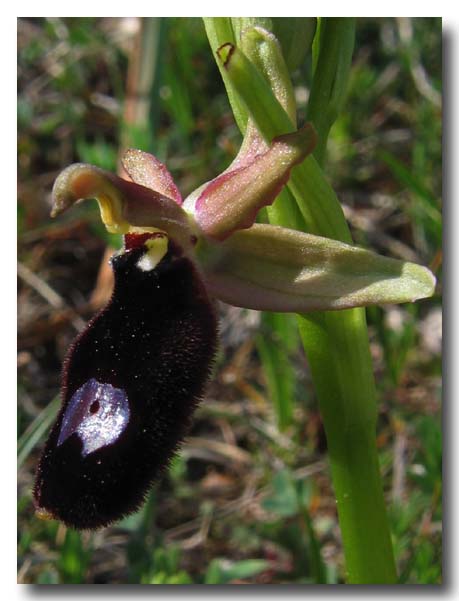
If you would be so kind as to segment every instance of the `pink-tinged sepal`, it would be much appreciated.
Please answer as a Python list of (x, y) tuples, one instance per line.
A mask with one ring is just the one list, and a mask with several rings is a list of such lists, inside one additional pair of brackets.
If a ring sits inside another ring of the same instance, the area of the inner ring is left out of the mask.
[(137, 149), (128, 149), (123, 156), (121, 160), (123, 166), (131, 179), (136, 183), (151, 189), (173, 200), (180, 206), (183, 202), (181, 194), (166, 166), (155, 157), (155, 156)]
[(98, 201), (102, 220), (109, 232), (125, 234), (132, 232), (161, 230), (176, 241), (185, 249), (193, 245), (195, 239), (190, 218), (177, 202), (161, 193), (135, 183), (127, 181), (111, 173), (90, 165), (78, 163), (67, 167), (58, 177), (54, 185), (52, 195), (53, 203), (52, 216), (56, 216), (80, 200), (94, 198)]
[(275, 226), (255, 224), (249, 230), (239, 231), (222, 243), (202, 242), (197, 251), (208, 289), (213, 296), (232, 305), (259, 310), (300, 313), (317, 310), (333, 310), (378, 304), (412, 302), (433, 295), (436, 280), (428, 269), (419, 265), (388, 258), (364, 249), (333, 240)]
[(283, 135), (274, 139), (268, 149), (257, 154), (262, 147), (257, 136), (253, 136), (254, 153), (245, 145), (244, 151), (229, 169), (202, 188), (198, 197), (194, 196), (194, 207), (190, 207), (189, 200), (185, 201), (185, 207), (193, 212), (197, 224), (206, 237), (216, 240), (223, 241), (238, 230), (249, 228), (255, 221), (257, 214), (262, 207), (272, 204), (279, 193), (288, 180), (292, 167), (301, 162), (314, 149), (316, 142), (316, 134), (311, 124), (293, 133)]

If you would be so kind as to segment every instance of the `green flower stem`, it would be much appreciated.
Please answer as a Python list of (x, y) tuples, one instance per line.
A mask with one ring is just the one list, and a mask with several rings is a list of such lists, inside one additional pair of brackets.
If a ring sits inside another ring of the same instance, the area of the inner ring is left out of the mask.
[(355, 309), (336, 313), (316, 313), (298, 317), (300, 333), (310, 366), (326, 432), (327, 442), (347, 569), (346, 579), (349, 583), (362, 584), (396, 583), (396, 573), (379, 470), (375, 434), (376, 408), (374, 380), (366, 330), (364, 310)]
[[(396, 573), (379, 470), (376, 443), (376, 394), (364, 310), (354, 309), (335, 313), (315, 313), (299, 316), (300, 333), (309, 361), (326, 433), (345, 556), (348, 582), (357, 584), (388, 584), (396, 582)], [(263, 137), (270, 141), (273, 137), (292, 130), (293, 125), (266, 81), (242, 52), (232, 46), (224, 46), (219, 52), (233, 96), (246, 105), (247, 110)], [(340, 204), (315, 159), (309, 156), (303, 163), (292, 170), (288, 188), (298, 205), (306, 231), (349, 242), (351, 238)], [(290, 226), (289, 217), (278, 210), (270, 212), (270, 220), (279, 225)], [(215, 52), (226, 40), (220, 38), (210, 42)]]

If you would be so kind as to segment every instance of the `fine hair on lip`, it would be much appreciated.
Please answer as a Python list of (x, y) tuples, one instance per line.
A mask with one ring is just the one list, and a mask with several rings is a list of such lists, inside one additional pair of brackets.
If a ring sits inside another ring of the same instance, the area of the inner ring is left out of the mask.
[(36, 509), (77, 529), (95, 529), (109, 524), (138, 509), (152, 484), (166, 468), (187, 432), (194, 411), (202, 397), (216, 350), (217, 322), (213, 306), (195, 267), (177, 245), (169, 244), (165, 255), (153, 269), (144, 272), (136, 265), (149, 248), (144, 243), (112, 256), (111, 263), (115, 277), (114, 294), (108, 304), (76, 339), (65, 361), (62, 394), (62, 407), (48, 439), (38, 467), (34, 498)]

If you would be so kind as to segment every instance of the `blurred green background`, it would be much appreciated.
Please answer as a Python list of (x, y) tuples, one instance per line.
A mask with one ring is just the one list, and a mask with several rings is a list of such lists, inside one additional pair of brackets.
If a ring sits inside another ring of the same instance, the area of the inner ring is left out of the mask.
[[(43, 584), (86, 583), (258, 583), (343, 583), (344, 568), (335, 505), (326, 457), (326, 444), (308, 370), (292, 318), (219, 305), (221, 320), (221, 349), (206, 399), (197, 412), (190, 435), (168, 473), (156, 485), (142, 511), (116, 525), (94, 533), (77, 533), (55, 522), (41, 522), (34, 517), (31, 492), (37, 459), (57, 410), (61, 364), (71, 340), (110, 293), (110, 274), (106, 267), (107, 247), (118, 247), (120, 240), (105, 233), (95, 206), (88, 202), (53, 222), (49, 218), (51, 186), (60, 169), (78, 160), (116, 171), (120, 146), (132, 145), (155, 153), (169, 168), (184, 195), (222, 171), (236, 154), (240, 139), (200, 18), (92, 18), (19, 18), (18, 23), (18, 517), (18, 582)], [(441, 19), (357, 19), (357, 36), (346, 106), (330, 133), (326, 171), (341, 200), (356, 242), (388, 255), (429, 265), (440, 280), (436, 297), (411, 306), (370, 308), (368, 316), (379, 398), (378, 445), (401, 583), (441, 583), (442, 502), (441, 363)], [(293, 75), (301, 123), (304, 119), (311, 65), (307, 61)], [(139, 62), (141, 46), (148, 59)]]

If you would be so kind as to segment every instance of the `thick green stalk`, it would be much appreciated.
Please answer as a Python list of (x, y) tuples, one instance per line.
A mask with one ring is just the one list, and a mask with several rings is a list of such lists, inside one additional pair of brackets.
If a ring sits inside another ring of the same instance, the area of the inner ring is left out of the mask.
[[(352, 583), (388, 584), (396, 582), (396, 573), (379, 471), (375, 433), (376, 421), (376, 395), (364, 311), (359, 309), (335, 313), (317, 313), (299, 316), (300, 333), (309, 361), (325, 427), (347, 568), (347, 582)], [(246, 105), (247, 110), (260, 132), (267, 140), (291, 130), (293, 126), (288, 116), (273, 94), (269, 85), (252, 64), (238, 49), (226, 45), (219, 53), (233, 95)], [(349, 242), (351, 238), (341, 207), (315, 159), (309, 156), (302, 164), (293, 169), (288, 188), (298, 204), (305, 230)], [(291, 226), (291, 220), (281, 211), (270, 211), (270, 220), (277, 224)], [(226, 41), (221, 38), (211, 43), (214, 51)]]
[(311, 370), (325, 429), (347, 569), (346, 579), (350, 583), (366, 584), (396, 583), (396, 575), (379, 470), (375, 435), (376, 417), (375, 389), (368, 343), (364, 311), (355, 309), (336, 313), (315, 313), (299, 317), (300, 332)]

